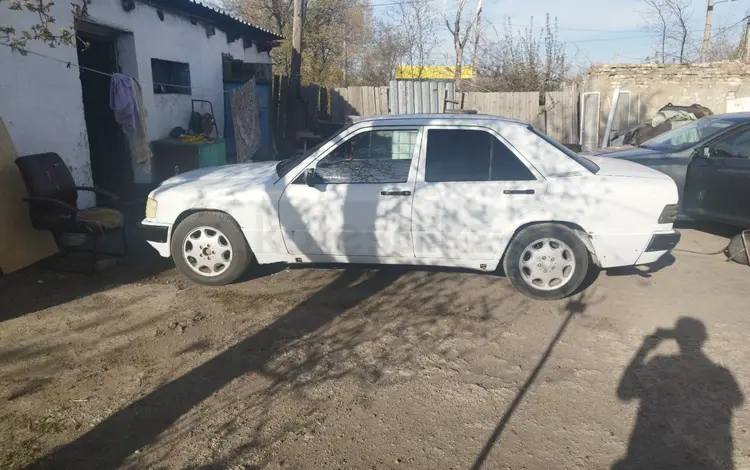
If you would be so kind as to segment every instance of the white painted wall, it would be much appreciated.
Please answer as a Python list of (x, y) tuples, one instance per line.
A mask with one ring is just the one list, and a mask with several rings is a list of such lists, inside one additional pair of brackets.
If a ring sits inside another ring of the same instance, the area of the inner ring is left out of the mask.
[[(23, 57), (4, 46), (0, 47), (0, 116), (5, 122), (18, 154), (23, 155), (53, 151), (61, 155), (69, 167), (77, 184), (88, 185), (92, 183), (88, 144), (83, 109), (81, 87), (77, 69), (67, 69), (65, 64), (30, 55)], [(64, 61), (76, 63), (77, 57), (75, 47), (54, 48), (36, 47), (46, 54)], [(22, 18), (16, 21), (17, 13), (7, 11), (5, 2), (0, 7), (0, 23), (21, 27), (25, 26)], [(84, 208), (93, 204), (94, 198), (91, 194), (81, 193), (79, 199), (79, 205)], [(64, 26), (73, 17), (69, 12), (67, 16), (61, 16), (59, 23)], [(56, 5), (54, 9), (58, 12), (61, 8)]]
[[(159, 19), (155, 8), (139, 2), (132, 12), (124, 12), (120, 0), (94, 0), (89, 7), (89, 21), (131, 33), (118, 39), (118, 50), (123, 71), (139, 79), (143, 84), (143, 99), (147, 117), (148, 140), (166, 137), (171, 129), (177, 126), (187, 127), (191, 106), (191, 98), (212, 101), (219, 131), (223, 135), (224, 117), (221, 53), (226, 53), (248, 62), (271, 63), (268, 52), (259, 53), (255, 46), (244, 50), (241, 39), (227, 45), (225, 33), (217, 28), (215, 36), (207, 37), (204, 28), (178, 15), (164, 11), (164, 22)], [(78, 70), (34, 55), (22, 56), (0, 45), (0, 115), (5, 121), (20, 155), (49, 151), (58, 152), (70, 167), (78, 184), (92, 184), (91, 171)], [(190, 64), (192, 95), (154, 95), (151, 83), (151, 58), (183, 62)], [(74, 64), (78, 63), (74, 46), (53, 48), (38, 44), (30, 44), (28, 49)], [(21, 29), (34, 19), (31, 14), (8, 11), (4, 2), (0, 7), (0, 22)], [(53, 6), (56, 27), (72, 27), (72, 15), (66, 1)], [(151, 181), (149, 165), (134, 165), (136, 183), (146, 183)], [(81, 200), (81, 206), (89, 205), (93, 199)]]

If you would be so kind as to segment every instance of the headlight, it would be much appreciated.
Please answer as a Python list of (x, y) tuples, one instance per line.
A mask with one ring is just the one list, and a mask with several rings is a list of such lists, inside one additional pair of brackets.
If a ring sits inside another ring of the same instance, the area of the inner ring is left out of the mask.
[(158, 204), (156, 200), (151, 198), (148, 198), (147, 200), (145, 212), (145, 217), (150, 219), (156, 217), (157, 209)]
[(678, 207), (677, 203), (672, 205), (666, 205), (663, 210), (658, 220), (658, 224), (666, 224), (673, 223), (676, 221), (678, 213)]

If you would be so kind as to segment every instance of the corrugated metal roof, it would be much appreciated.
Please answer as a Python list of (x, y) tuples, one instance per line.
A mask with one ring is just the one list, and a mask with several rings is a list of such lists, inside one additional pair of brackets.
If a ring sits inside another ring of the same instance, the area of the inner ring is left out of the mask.
[(248, 22), (238, 16), (233, 14), (228, 11), (206, 2), (199, 0), (186, 0), (191, 3), (196, 4), (214, 11), (223, 15), (237, 22), (242, 24), (259, 30), (269, 34), (275, 36), (279, 39), (283, 39), (283, 37), (266, 29)]
[(283, 39), (283, 37), (259, 26), (252, 24), (237, 16), (217, 6), (202, 0), (141, 0), (156, 6), (161, 6), (203, 18), (224, 31), (228, 34), (237, 37), (245, 37), (252, 40), (270, 41)]

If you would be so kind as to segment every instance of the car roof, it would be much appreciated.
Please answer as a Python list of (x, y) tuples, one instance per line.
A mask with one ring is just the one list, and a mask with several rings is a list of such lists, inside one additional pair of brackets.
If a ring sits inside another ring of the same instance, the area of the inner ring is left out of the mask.
[(728, 120), (734, 122), (739, 122), (750, 121), (750, 113), (746, 112), (739, 112), (737, 113), (729, 113), (713, 115), (707, 116), (701, 119), (712, 120), (717, 119)]
[(493, 115), (477, 114), (472, 114), (456, 112), (449, 112), (447, 113), (430, 113), (412, 114), (390, 115), (367, 117), (357, 117), (354, 122), (358, 123), (367, 122), (376, 122), (403, 123), (418, 124), (427, 122), (432, 123), (443, 121), (453, 123), (458, 122), (469, 124), (474, 124), (492, 122), (496, 123), (500, 122), (525, 125), (530, 125), (525, 122), (511, 118)]

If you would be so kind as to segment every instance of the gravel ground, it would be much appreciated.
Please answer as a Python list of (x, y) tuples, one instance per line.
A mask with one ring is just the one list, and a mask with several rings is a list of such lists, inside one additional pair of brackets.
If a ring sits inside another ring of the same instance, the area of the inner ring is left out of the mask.
[[(237, 285), (209, 289), (189, 283), (167, 262), (146, 251), (94, 277), (59, 273), (34, 267), (0, 280), (0, 468), (157, 468), (170, 469), (393, 468), (424, 469), (449, 468), (750, 468), (750, 414), (742, 396), (750, 389), (748, 291), (750, 268), (722, 259), (679, 252), (654, 268), (603, 271), (581, 295), (558, 302), (534, 302), (514, 292), (503, 276), (456, 271), (358, 268), (258, 269)], [(721, 236), (686, 228), (680, 248), (713, 251), (727, 243)]]

